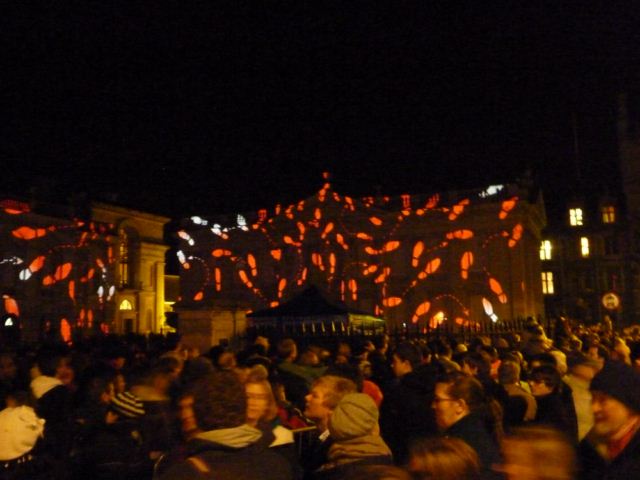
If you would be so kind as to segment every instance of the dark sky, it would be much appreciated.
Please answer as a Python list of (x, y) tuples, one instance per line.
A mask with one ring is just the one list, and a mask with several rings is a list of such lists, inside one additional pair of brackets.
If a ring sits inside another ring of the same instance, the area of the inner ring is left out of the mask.
[(15, 5), (5, 16), (2, 103), (7, 105), (0, 133), (0, 161), (8, 192), (25, 195), (34, 184), (40, 195), (59, 200), (84, 192), (94, 199), (109, 197), (122, 203), (170, 215), (201, 214), (268, 207), (306, 197), (321, 187), (321, 171), (330, 170), (336, 190), (353, 194), (428, 192), (456, 187), (471, 187), (518, 178), (529, 167), (548, 189), (569, 190), (575, 170), (572, 119), (575, 112), (582, 174), (586, 181), (603, 178), (601, 168), (615, 159), (613, 102), (618, 91), (627, 87), (638, 63), (638, 15), (629, 2), (535, 2), (514, 8), (514, 2), (388, 2), (388, 7), (373, 7), (372, 2), (256, 2), (113, 2), (73, 1), (49, 2), (34, 12)]

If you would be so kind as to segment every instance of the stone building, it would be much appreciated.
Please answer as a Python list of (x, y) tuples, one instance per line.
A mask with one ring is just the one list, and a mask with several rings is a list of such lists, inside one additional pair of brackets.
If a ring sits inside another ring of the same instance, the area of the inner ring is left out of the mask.
[(539, 244), (546, 220), (541, 195), (532, 189), (514, 185), (496, 185), (483, 190), (464, 191), (430, 195), (411, 195), (354, 199), (335, 192), (327, 182), (316, 195), (288, 206), (277, 205), (274, 209), (214, 218), (193, 217), (184, 220), (178, 233), (180, 240), (178, 258), (181, 264), (181, 301), (176, 304), (182, 332), (188, 334), (192, 330), (213, 340), (232, 337), (244, 328), (247, 312), (277, 305), (313, 284), (329, 297), (343, 302), (352, 308), (384, 318), (389, 325), (413, 324), (430, 329), (447, 322), (463, 327), (506, 319), (541, 315), (544, 310), (540, 280)]

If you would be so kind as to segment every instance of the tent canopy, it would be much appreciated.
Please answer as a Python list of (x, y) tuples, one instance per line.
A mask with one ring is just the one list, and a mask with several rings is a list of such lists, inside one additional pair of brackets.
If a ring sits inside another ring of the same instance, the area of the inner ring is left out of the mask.
[(303, 322), (341, 319), (343, 321), (365, 317), (369, 320), (384, 323), (384, 320), (375, 317), (365, 312), (348, 308), (344, 303), (327, 299), (316, 286), (311, 286), (287, 302), (275, 307), (254, 312), (246, 316), (257, 323), (279, 321), (292, 321)]

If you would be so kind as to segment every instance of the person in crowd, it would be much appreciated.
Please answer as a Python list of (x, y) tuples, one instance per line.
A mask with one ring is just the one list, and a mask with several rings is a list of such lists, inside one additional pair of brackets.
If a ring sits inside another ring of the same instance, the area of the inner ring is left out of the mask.
[(18, 374), (18, 368), (14, 354), (7, 352), (0, 352), (0, 409), (6, 408), (6, 397), (17, 391), (25, 389), (25, 387)]
[(586, 354), (593, 359), (599, 364), (599, 368), (602, 369), (605, 363), (610, 357), (610, 353), (608, 349), (603, 345), (599, 343), (592, 343), (587, 347)]
[(349, 393), (342, 398), (332, 412), (329, 419), (329, 430), (333, 442), (328, 451), (327, 460), (314, 474), (314, 478), (324, 480), (350, 478), (352, 474), (365, 465), (389, 465), (393, 463), (391, 451), (380, 435), (378, 420), (378, 409), (373, 401), (368, 395), (361, 393)]
[(144, 406), (145, 414), (141, 421), (142, 435), (148, 443), (150, 454), (153, 459), (158, 458), (162, 453), (172, 448), (175, 443), (173, 432), (173, 427), (175, 423), (175, 413), (169, 393), (175, 378), (175, 361), (171, 359), (152, 366), (143, 367), (138, 371), (132, 373), (132, 384), (130, 391), (133, 395), (140, 399)]
[(473, 377), (462, 372), (457, 372), (438, 379), (435, 388), (435, 395), (432, 403), (437, 424), (443, 436), (458, 438), (464, 441), (474, 449), (478, 455), (483, 472), (488, 472), (492, 465), (500, 462), (499, 442), (503, 436), (502, 425), (502, 410), (500, 404), (485, 393), (481, 383)]
[(462, 371), (476, 378), (482, 385), (486, 394), (496, 400), (504, 407), (508, 400), (508, 394), (503, 386), (495, 381), (491, 376), (491, 367), (492, 357), (486, 351), (486, 347), (480, 347), (479, 351), (473, 351), (463, 355), (461, 363), (462, 367)]
[(152, 465), (140, 428), (140, 419), (145, 413), (143, 404), (139, 399), (129, 392), (113, 395), (110, 401), (109, 407), (101, 424), (95, 425), (84, 435), (83, 444), (74, 457), (75, 479), (88, 478), (99, 480), (114, 480), (118, 479), (131, 480), (151, 477)]
[(618, 361), (627, 365), (631, 365), (631, 349), (627, 344), (625, 339), (621, 337), (617, 336), (613, 338), (612, 347), (610, 354), (610, 359), (614, 361)]
[[(533, 395), (521, 387), (520, 382), (520, 367), (517, 362), (504, 360), (498, 369), (498, 378), (499, 382), (505, 389), (509, 396), (504, 410), (505, 425), (510, 427), (534, 420), (536, 415), (537, 405)], [(521, 399), (520, 404), (513, 399)], [(521, 406), (524, 405), (524, 410)]]
[(591, 382), (590, 389), (593, 395), (592, 404), (594, 419), (593, 427), (586, 437), (579, 443), (578, 454), (580, 465), (579, 478), (586, 480), (615, 479), (625, 479), (640, 478), (640, 374), (627, 365), (619, 362), (609, 362), (596, 374)]
[(508, 435), (504, 437), (501, 446), (504, 463), (495, 466), (496, 470), (505, 475), (508, 480), (571, 480), (575, 478), (576, 468), (576, 453), (572, 443), (566, 436), (554, 429), (536, 426), (527, 426), (515, 429)]
[(266, 439), (272, 437), (272, 441), (268, 446), (288, 460), (298, 479), (302, 474), (302, 470), (298, 460), (296, 448), (292, 431), (281, 424), (278, 414), (278, 407), (270, 384), (268, 380), (268, 371), (261, 365), (256, 365), (249, 370), (245, 383), (245, 388), (247, 399), (247, 424), (261, 430)]
[(575, 442), (577, 439), (577, 423), (575, 409), (573, 402), (567, 403), (563, 400), (560, 390), (562, 381), (559, 373), (553, 366), (545, 365), (533, 368), (529, 380), (532, 393), (536, 400), (537, 406), (536, 416), (533, 422), (538, 425), (544, 425), (555, 428), (564, 433)]
[(279, 379), (284, 386), (287, 398), (296, 406), (300, 406), (304, 405), (304, 399), (309, 391), (314, 380), (321, 376), (324, 372), (325, 368), (321, 366), (300, 365), (295, 362), (298, 357), (298, 350), (296, 342), (292, 339), (288, 338), (280, 341), (277, 345), (277, 356), (276, 369)]
[(193, 410), (199, 431), (187, 444), (185, 454), (183, 458), (158, 464), (153, 478), (161, 480), (182, 480), (188, 478), (196, 478), (222, 480), (252, 480), (256, 478), (267, 480), (289, 480), (293, 478), (291, 467), (284, 458), (271, 450), (263, 439), (261, 431), (246, 424), (247, 402), (245, 387), (233, 372), (218, 371), (196, 381), (186, 391), (193, 399)]
[(390, 447), (393, 453), (395, 461), (399, 464), (406, 462), (409, 443), (415, 438), (431, 435), (437, 432), (433, 412), (424, 406), (429, 405), (433, 396), (433, 375), (419, 375), (418, 368), (421, 364), (422, 357), (420, 349), (412, 343), (404, 342), (397, 346), (392, 355), (392, 369), (395, 376), (395, 382), (386, 388), (384, 399), (380, 408), (380, 424), (383, 437)]
[(475, 450), (462, 440), (455, 438), (443, 438), (433, 437), (418, 440), (411, 445), (409, 461), (407, 467), (415, 480), (430, 480), (434, 479), (443, 480), (480, 480), (481, 475), (479, 458)]
[(48, 480), (54, 478), (45, 459), (38, 455), (36, 446), (43, 435), (45, 421), (37, 416), (34, 410), (29, 406), (8, 407), (0, 411), (0, 480)]
[(329, 429), (329, 418), (341, 399), (346, 395), (357, 391), (356, 383), (346, 378), (330, 375), (324, 375), (316, 380), (313, 384), (310, 392), (306, 397), (305, 416), (315, 423), (316, 428), (308, 442), (303, 447), (301, 459), (305, 474), (305, 478), (312, 478), (313, 473), (327, 461), (327, 454), (333, 442)]
[(575, 351), (569, 355), (567, 360), (569, 372), (562, 380), (571, 388), (573, 401), (577, 419), (578, 433), (578, 442), (583, 439), (593, 426), (593, 417), (591, 405), (592, 399), (592, 395), (589, 388), (592, 380), (599, 369), (599, 365), (596, 361), (579, 351)]
[(38, 354), (34, 365), (31, 370), (32, 380), (30, 386), (32, 394), (35, 399), (35, 411), (38, 416), (46, 421), (42, 449), (44, 455), (48, 456), (55, 474), (62, 479), (67, 478), (67, 462), (72, 442), (73, 423), (72, 418), (72, 398), (71, 391), (56, 376), (57, 369), (64, 356), (54, 349), (42, 349)]

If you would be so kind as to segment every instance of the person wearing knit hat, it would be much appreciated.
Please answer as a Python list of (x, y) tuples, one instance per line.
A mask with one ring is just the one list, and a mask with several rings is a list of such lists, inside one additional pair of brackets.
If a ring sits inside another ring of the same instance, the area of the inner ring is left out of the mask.
[(579, 478), (592, 479), (608, 478), (615, 479), (623, 479), (640, 478), (640, 375), (629, 366), (615, 361), (609, 361), (593, 378), (590, 388), (593, 396), (592, 407), (594, 418), (594, 425), (590, 432), (580, 443), (578, 453), (580, 459), (582, 474)]
[(316, 473), (315, 478), (321, 479), (328, 478), (347, 478), (359, 468), (365, 465), (382, 465), (391, 464), (393, 460), (391, 451), (380, 435), (378, 423), (379, 414), (378, 409), (371, 397), (362, 393), (351, 393), (344, 396), (333, 411), (329, 420), (329, 430), (334, 441), (328, 452), (328, 461)]

